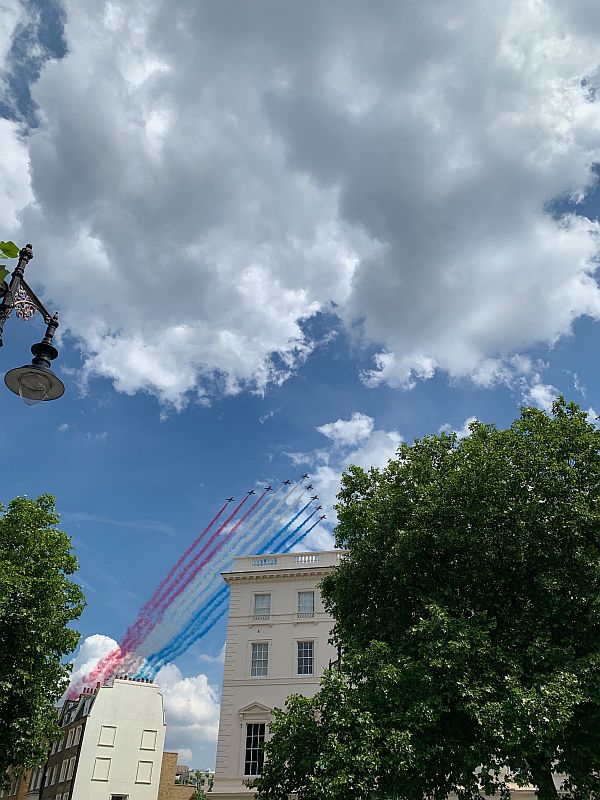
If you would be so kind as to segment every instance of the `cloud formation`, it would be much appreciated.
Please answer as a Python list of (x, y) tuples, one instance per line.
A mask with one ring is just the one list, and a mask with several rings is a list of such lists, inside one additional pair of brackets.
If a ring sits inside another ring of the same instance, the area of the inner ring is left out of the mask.
[(557, 197), (573, 207), (595, 184), (594, 164), (600, 160), (600, 105), (594, 100), (600, 61), (600, 18), (594, 0), (496, 3), (492, 0), (429, 0), (407, 5), (386, 0), (375, 7), (351, 0), (324, 3), (263, 0), (252, 4), (190, 0), (65, 0), (67, 56), (46, 63), (32, 91), (40, 126), (26, 132), (15, 123), (0, 122), (0, 140), (11, 156), (0, 202), (0, 221), (11, 230), (18, 213), (22, 226), (14, 235), (33, 241), (43, 269), (34, 272), (81, 346), (87, 376), (105, 375), (123, 392), (149, 391), (178, 408), (191, 398), (204, 401), (216, 392), (259, 391), (286, 378), (312, 351), (302, 323), (322, 310), (336, 313), (359, 342), (376, 348), (375, 362), (362, 373), (369, 385), (409, 386), (440, 371), (491, 383), (516, 353), (567, 334), (578, 316), (600, 317), (600, 295), (595, 277), (599, 224), (576, 214), (555, 214)]

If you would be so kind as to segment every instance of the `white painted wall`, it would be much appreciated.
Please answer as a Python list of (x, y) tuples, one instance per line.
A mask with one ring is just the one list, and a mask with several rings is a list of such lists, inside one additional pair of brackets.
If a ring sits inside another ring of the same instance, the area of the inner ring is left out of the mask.
[[(284, 708), (286, 698), (293, 692), (311, 696), (317, 691), (323, 670), (338, 656), (328, 641), (334, 621), (323, 609), (317, 584), (339, 564), (340, 552), (329, 552), (260, 556), (235, 559), (231, 571), (223, 576), (231, 588), (215, 780), (212, 793), (223, 798), (249, 797), (252, 793), (242, 785), (246, 722), (268, 722), (271, 708)], [(296, 644), (298, 640), (315, 642), (315, 673), (311, 676), (298, 676), (297, 670)], [(269, 642), (269, 667), (267, 677), (252, 677), (250, 673), (251, 657), (251, 642)], [(299, 591), (315, 590), (315, 612), (313, 618), (300, 618), (297, 612)], [(271, 593), (271, 612), (268, 620), (253, 619), (254, 597), (257, 593)]]
[[(157, 685), (115, 678), (112, 686), (104, 686), (99, 689), (86, 723), (73, 791), (72, 800), (110, 800), (111, 795), (127, 795), (130, 800), (157, 800), (166, 727), (164, 715), (163, 697)], [(147, 734), (142, 743), (143, 731), (155, 731), (155, 737)], [(106, 777), (100, 773), (108, 767), (108, 780), (98, 779)], [(112, 729), (114, 729), (114, 744), (110, 743), (112, 739)], [(139, 768), (140, 761), (146, 763)]]

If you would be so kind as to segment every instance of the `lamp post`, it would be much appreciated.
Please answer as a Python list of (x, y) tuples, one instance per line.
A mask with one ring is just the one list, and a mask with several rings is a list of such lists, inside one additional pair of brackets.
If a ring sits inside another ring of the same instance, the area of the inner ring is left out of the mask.
[(58, 399), (64, 392), (63, 382), (51, 371), (51, 363), (59, 354), (53, 343), (53, 337), (59, 323), (57, 314), (51, 315), (26, 282), (24, 276), (25, 267), (33, 257), (32, 244), (27, 244), (19, 253), (19, 260), (0, 304), (0, 347), (3, 346), (3, 331), (5, 323), (14, 308), (17, 316), (27, 321), (38, 311), (42, 315), (47, 326), (44, 338), (30, 348), (33, 356), (31, 364), (10, 370), (4, 377), (5, 384), (12, 391), (20, 396), (26, 404), (31, 405), (44, 401)]

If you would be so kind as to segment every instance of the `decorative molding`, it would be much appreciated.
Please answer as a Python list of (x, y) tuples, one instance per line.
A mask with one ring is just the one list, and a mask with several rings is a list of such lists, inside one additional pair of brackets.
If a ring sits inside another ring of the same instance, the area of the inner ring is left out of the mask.
[(235, 583), (268, 582), (288, 582), (311, 577), (320, 578), (325, 577), (333, 572), (337, 568), (333, 565), (298, 569), (288, 568), (290, 569), (266, 570), (263, 572), (247, 572), (223, 573), (222, 576), (225, 582), (229, 585)]

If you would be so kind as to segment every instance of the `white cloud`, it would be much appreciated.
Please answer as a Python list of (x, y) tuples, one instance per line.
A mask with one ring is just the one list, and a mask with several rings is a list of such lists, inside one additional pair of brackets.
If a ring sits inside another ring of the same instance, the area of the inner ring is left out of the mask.
[(0, 151), (2, 155), (0, 162), (0, 224), (2, 232), (1, 238), (5, 240), (18, 240), (16, 233), (19, 225), (18, 215), (21, 209), (31, 200), (32, 196), (29, 181), (29, 167), (27, 146), (23, 138), (24, 128), (20, 123), (10, 120), (0, 118)]
[(363, 441), (371, 435), (374, 427), (374, 422), (373, 418), (359, 412), (353, 412), (349, 420), (338, 419), (337, 421), (325, 424), (317, 428), (318, 431), (331, 440), (338, 446), (351, 446)]
[(156, 680), (164, 696), (167, 726), (167, 736), (165, 748), (169, 750), (186, 751), (186, 759), (201, 767), (206, 767), (212, 758), (218, 733), (219, 711), (219, 703), (217, 689), (208, 683), (208, 678), (203, 674), (184, 677), (177, 666), (170, 664), (161, 669), (157, 675)]
[[(219, 705), (217, 688), (211, 685), (204, 674), (184, 677), (178, 667), (173, 664), (168, 664), (160, 670), (155, 679), (163, 695), (167, 725), (166, 750), (178, 751), (187, 762), (202, 767), (210, 766), (214, 757), (214, 749), (218, 733)], [(73, 686), (80, 685), (81, 680), (93, 670), (98, 661), (114, 649), (117, 644), (112, 638), (101, 634), (96, 634), (86, 637), (74, 658), (71, 682)]]
[(65, 422), (60, 424), (57, 429), (60, 432), (65, 432), (68, 430), (72, 427), (70, 424)]
[(85, 638), (80, 647), (73, 661), (73, 668), (71, 674), (71, 686), (80, 686), (83, 679), (86, 676), (94, 669), (100, 659), (107, 655), (117, 646), (117, 642), (110, 637), (100, 634), (94, 634)]
[(87, 432), (85, 434), (85, 439), (89, 442), (98, 442), (104, 444), (109, 436), (108, 432), (105, 431), (97, 433)]
[(224, 642), (217, 655), (201, 654), (198, 656), (198, 660), (203, 663), (207, 663), (222, 664), (224, 663), (226, 647), (226, 642)]
[(455, 429), (448, 423), (443, 424), (439, 429), (440, 433), (443, 432), (449, 432), (453, 431), (456, 435), (459, 440), (467, 437), (472, 433), (469, 426), (473, 423), (478, 421), (476, 416), (468, 416), (465, 420), (461, 428)]
[[(372, 418), (355, 411), (351, 415), (349, 420), (340, 420), (320, 426), (316, 429), (334, 442), (330, 449), (320, 448), (306, 454), (289, 454), (293, 463), (305, 463), (311, 466), (311, 480), (319, 497), (320, 502), (328, 519), (324, 525), (320, 525), (295, 549), (330, 549), (333, 545), (333, 538), (330, 531), (337, 521), (334, 506), (339, 491), (341, 474), (350, 465), (355, 465), (367, 470), (372, 467), (383, 468), (395, 454), (402, 437), (398, 432), (375, 429), (375, 423)], [(299, 461), (299, 455), (303, 455), (302, 462)]]
[(547, 413), (551, 413), (552, 405), (559, 393), (558, 389), (552, 385), (541, 382), (539, 376), (535, 376), (533, 383), (524, 391), (524, 401), (528, 404), (536, 406)]
[[(594, 278), (600, 225), (582, 217), (554, 218), (547, 208), (556, 197), (580, 199), (595, 182), (592, 165), (600, 160), (600, 104), (592, 101), (599, 71), (600, 22), (595, 0), (522, 2), (427, 0), (406, 6), (384, 0), (376, 11), (352, 0), (315, 4), (230, 5), (191, 0), (133, 0), (127, 4), (94, 0), (65, 0), (67, 56), (46, 63), (33, 92), (41, 124), (22, 142), (18, 125), (2, 120), (0, 138), (4, 151), (0, 216), (10, 228), (21, 214), (21, 239), (33, 241), (44, 268), (31, 274), (63, 314), (63, 327), (80, 339), (87, 376), (105, 375), (123, 392), (149, 391), (178, 409), (189, 399), (205, 402), (216, 392), (260, 391), (285, 379), (313, 350), (301, 323), (322, 309), (336, 312), (361, 341), (379, 350), (365, 381), (407, 387), (442, 370), (490, 386), (514, 371), (513, 354), (567, 334), (577, 316), (600, 317), (600, 294)], [(35, 203), (28, 204), (28, 157)]]
[(589, 407), (587, 411), (587, 422), (594, 425), (596, 428), (600, 427), (599, 416), (598, 412), (592, 407)]

